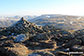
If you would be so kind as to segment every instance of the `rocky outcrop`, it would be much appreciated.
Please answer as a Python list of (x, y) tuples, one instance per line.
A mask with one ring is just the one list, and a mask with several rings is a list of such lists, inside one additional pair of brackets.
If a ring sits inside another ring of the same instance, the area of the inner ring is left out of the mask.
[(37, 32), (42, 30), (37, 26), (36, 25), (25, 20), (23, 19), (25, 18), (21, 18), (21, 20), (20, 20), (11, 26), (0, 32), (1, 35), (7, 35), (5, 36), (10, 35), (17, 35), (23, 33), (21, 34), (26, 34), (27, 32), (31, 34), (35, 34)]
[[(43, 26), (39, 26), (27, 21), (22, 18), (21, 19), (21, 20), (17, 22), (13, 25), (7, 28), (3, 29), (1, 27), (0, 34), (0, 55), (3, 56), (4, 56), (4, 53), (7, 56), (32, 56), (34, 55), (39, 56), (37, 55), (44, 56), (60, 56), (64, 55), (68, 56), (70, 54), (68, 53), (66, 52), (74, 52), (79, 51), (84, 52), (84, 48), (83, 50), (84, 44), (84, 31), (82, 30), (77, 31), (73, 33), (73, 34), (65, 30), (56, 28), (57, 27), (51, 26), (47, 26), (49, 25)], [(32, 53), (31, 51), (29, 50), (32, 50)], [(31, 54), (29, 53), (31, 52)]]
[(28, 49), (28, 48), (21, 44), (17, 43), (3, 43), (5, 44), (1, 46), (3, 47), (0, 46), (0, 55), (2, 56), (6, 56), (4, 55), (9, 56), (27, 56), (29, 52)]
[(55, 55), (49, 52), (43, 52), (37, 51), (39, 52), (35, 52), (28, 55), (29, 56), (55, 56)]

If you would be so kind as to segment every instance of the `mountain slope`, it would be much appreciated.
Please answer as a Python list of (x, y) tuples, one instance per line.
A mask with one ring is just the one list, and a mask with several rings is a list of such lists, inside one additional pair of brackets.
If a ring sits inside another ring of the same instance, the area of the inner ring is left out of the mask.
[(30, 20), (30, 21), (39, 25), (44, 25), (42, 26), (47, 25), (52, 25), (57, 27), (58, 28), (70, 30), (74, 30), (83, 29), (84, 28), (84, 24), (83, 20), (84, 22), (84, 17), (80, 16), (73, 16), (65, 15), (51, 14), (45, 14), (47, 15), (42, 15), (33, 19), (34, 20)]

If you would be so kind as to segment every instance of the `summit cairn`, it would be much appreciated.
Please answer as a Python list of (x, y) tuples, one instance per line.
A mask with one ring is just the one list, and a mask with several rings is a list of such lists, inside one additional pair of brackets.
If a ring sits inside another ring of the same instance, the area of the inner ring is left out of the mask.
[(28, 21), (27, 21), (22, 17), (21, 19), (11, 26), (7, 28), (6, 29), (1, 31), (0, 34), (3, 35), (7, 35), (5, 36), (9, 35), (13, 35), (24, 34), (28, 33), (32, 34), (36, 32), (38, 31), (36, 30), (40, 31), (42, 30), (38, 27), (40, 26), (35, 25), (35, 24)]

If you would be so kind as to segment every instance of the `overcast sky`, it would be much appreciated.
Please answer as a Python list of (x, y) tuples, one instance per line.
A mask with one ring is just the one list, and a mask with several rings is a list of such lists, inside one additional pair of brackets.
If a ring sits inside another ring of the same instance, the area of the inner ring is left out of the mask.
[(84, 16), (84, 0), (0, 0), (0, 16), (4, 16), (2, 15), (6, 16), (9, 15), (7, 16), (16, 15), (34, 15), (49, 14), (58, 14), (73, 15), (77, 15)]

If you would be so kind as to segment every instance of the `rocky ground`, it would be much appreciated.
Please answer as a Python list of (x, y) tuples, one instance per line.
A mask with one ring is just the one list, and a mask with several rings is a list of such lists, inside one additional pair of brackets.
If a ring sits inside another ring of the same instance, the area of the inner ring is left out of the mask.
[[(38, 26), (35, 24), (27, 21), (22, 18), (20, 19), (22, 20), (20, 20), (13, 25), (9, 27), (5, 28), (0, 28), (0, 56), (71, 56), (69, 55), (76, 56), (84, 56), (84, 36), (83, 38), (84, 34), (84, 30), (83, 29), (81, 30), (76, 31), (72, 33), (71, 33), (68, 31), (56, 28), (56, 27), (45, 25), (47, 26)], [(74, 52), (75, 53), (70, 53), (70, 52)], [(78, 52), (80, 53), (77, 53)]]

